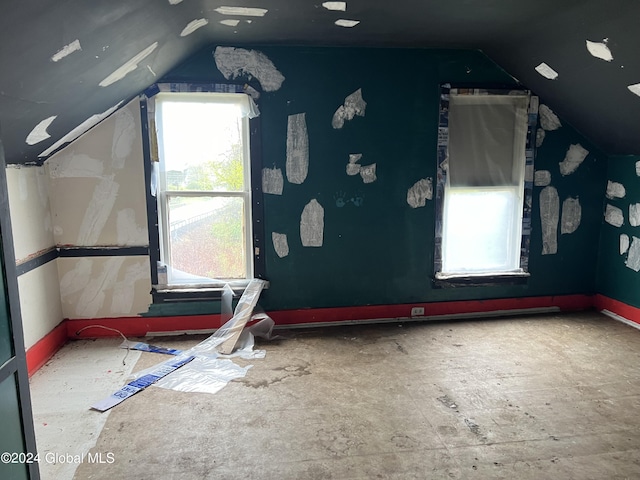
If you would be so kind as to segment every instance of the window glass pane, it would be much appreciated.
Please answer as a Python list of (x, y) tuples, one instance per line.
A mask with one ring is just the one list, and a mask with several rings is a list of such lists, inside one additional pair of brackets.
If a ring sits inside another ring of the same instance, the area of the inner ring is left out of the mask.
[(170, 196), (168, 202), (168, 215), (170, 227), (169, 239), (170, 245), (170, 264), (172, 268), (169, 283), (198, 283), (198, 277), (207, 277), (199, 280), (214, 279), (239, 279), (246, 278), (244, 215), (244, 197), (198, 197)]

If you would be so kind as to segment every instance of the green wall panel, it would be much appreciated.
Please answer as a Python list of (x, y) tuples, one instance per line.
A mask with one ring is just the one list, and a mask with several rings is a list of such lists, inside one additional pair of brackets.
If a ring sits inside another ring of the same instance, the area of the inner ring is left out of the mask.
[[(0, 453), (22, 453), (25, 451), (23, 438), (22, 426), (19, 413), (20, 411), (17, 389), (17, 380), (15, 376), (11, 376), (0, 383), (0, 417), (2, 424), (2, 433), (0, 436)], [(29, 478), (26, 463), (8, 463), (0, 462), (0, 477), (4, 480), (19, 480)]]

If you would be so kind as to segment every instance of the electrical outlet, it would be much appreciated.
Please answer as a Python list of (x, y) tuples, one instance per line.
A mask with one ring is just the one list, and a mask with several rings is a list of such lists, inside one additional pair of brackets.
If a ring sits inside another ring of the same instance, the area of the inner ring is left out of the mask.
[(424, 316), (425, 311), (424, 307), (413, 307), (411, 310), (411, 317), (420, 316)]

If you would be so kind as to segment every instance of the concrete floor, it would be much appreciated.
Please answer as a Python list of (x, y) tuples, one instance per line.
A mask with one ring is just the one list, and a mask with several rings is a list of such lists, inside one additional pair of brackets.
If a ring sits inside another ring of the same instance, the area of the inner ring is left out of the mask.
[[(474, 321), (390, 324), (286, 331), (286, 338), (258, 345), (267, 351), (266, 359), (233, 360), (240, 365), (254, 364), (245, 378), (232, 382), (217, 394), (185, 393), (151, 387), (104, 414), (80, 408), (75, 422), (96, 440), (91, 453), (113, 454), (113, 463), (77, 465), (75, 479), (403, 479), (640, 479), (640, 331), (594, 312)], [(63, 363), (96, 350), (111, 352), (111, 364), (77, 365), (93, 388), (84, 395), (84, 407), (115, 390), (105, 369), (122, 369), (123, 351), (114, 347), (120, 341), (73, 342), (32, 380), (37, 434), (41, 452), (46, 420), (59, 414), (54, 409), (38, 412), (46, 386), (56, 388), (58, 409), (65, 412), (68, 398), (79, 395), (66, 389)], [(59, 444), (46, 446), (53, 452), (78, 454), (87, 451), (87, 444), (72, 445), (64, 430), (56, 438)], [(196, 344), (201, 338), (154, 338), (153, 343), (179, 348)], [(135, 368), (152, 366), (166, 357), (143, 352)], [(43, 479), (68, 479), (43, 468)], [(108, 416), (101, 431), (96, 424)], [(94, 388), (104, 380), (100, 393)]]

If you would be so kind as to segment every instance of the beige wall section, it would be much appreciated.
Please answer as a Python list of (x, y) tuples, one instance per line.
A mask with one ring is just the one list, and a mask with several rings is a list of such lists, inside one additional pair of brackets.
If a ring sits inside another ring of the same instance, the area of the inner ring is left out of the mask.
[(150, 292), (151, 288), (149, 258), (145, 256), (118, 257), (109, 257), (59, 258), (58, 265), (63, 314), (65, 318), (100, 318), (134, 316), (147, 311), (151, 300)]
[(146, 202), (139, 105), (138, 100), (134, 100), (53, 156), (45, 163), (50, 179), (50, 192), (53, 233), (56, 244), (88, 247), (93, 246), (145, 246), (149, 244), (146, 217)]
[(58, 285), (58, 278), (57, 261), (53, 260), (18, 277), (18, 283), (20, 295), (20, 303), (23, 323), (23, 327), (26, 349), (28, 349), (52, 330), (63, 320), (63, 316)]

